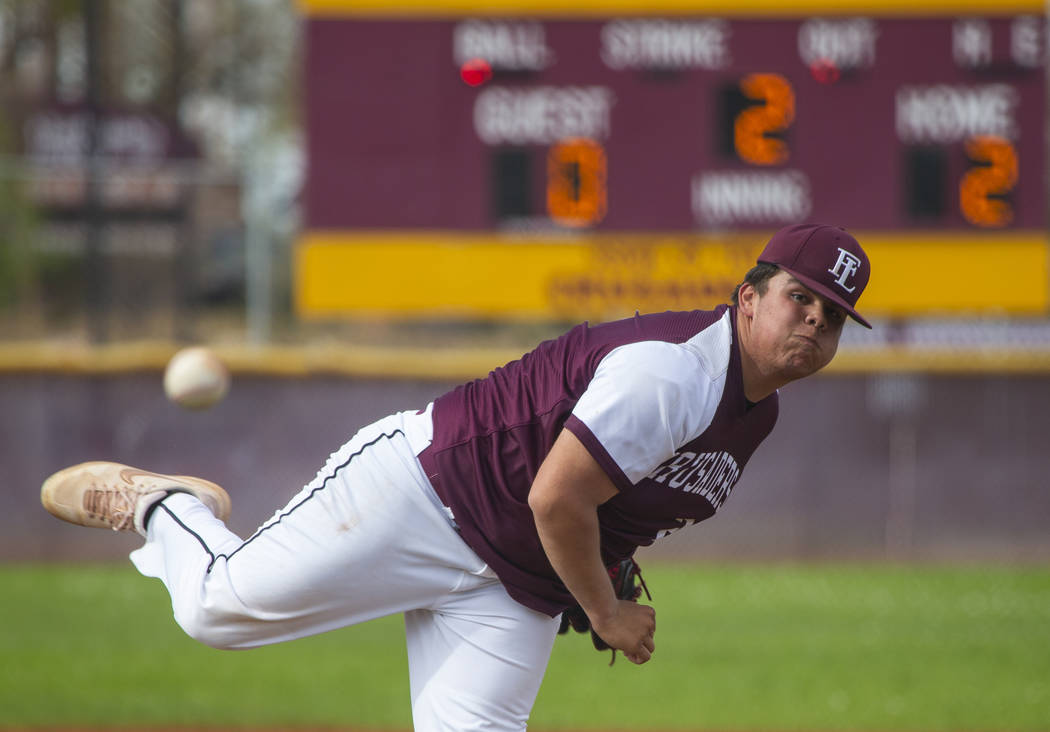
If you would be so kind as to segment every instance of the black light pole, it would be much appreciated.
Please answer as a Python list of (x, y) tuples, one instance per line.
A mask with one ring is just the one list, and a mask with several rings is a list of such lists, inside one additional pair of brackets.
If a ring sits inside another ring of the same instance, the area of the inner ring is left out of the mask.
[(89, 338), (94, 344), (108, 341), (108, 265), (104, 257), (103, 246), (104, 213), (101, 198), (101, 104), (99, 63), (100, 59), (100, 29), (99, 6), (102, 0), (82, 0), (86, 63), (85, 76), (85, 105), (86, 123), (84, 213), (85, 258), (84, 263), (85, 285), (85, 300)]
[[(195, 277), (197, 264), (195, 234), (192, 218), (192, 202), (195, 184), (190, 173), (189, 161), (176, 158), (175, 163), (178, 192), (176, 220), (171, 224), (177, 232), (174, 266), (173, 311), (173, 336), (176, 342), (187, 342), (193, 340), (197, 304), (195, 288)], [(181, 149), (182, 131), (179, 115), (179, 109), (183, 93), (186, 57), (184, 35), (184, 15), (183, 0), (170, 0), (172, 44), (169, 95), (169, 107), (166, 111), (172, 131), (178, 141), (175, 152), (176, 157), (187, 152)]]

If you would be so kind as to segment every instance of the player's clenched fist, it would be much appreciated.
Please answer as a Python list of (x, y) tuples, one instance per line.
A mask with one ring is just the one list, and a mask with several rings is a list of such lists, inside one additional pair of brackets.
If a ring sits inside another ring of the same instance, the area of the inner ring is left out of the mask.
[(655, 649), (654, 639), (655, 629), (655, 611), (652, 607), (627, 600), (618, 600), (615, 614), (602, 618), (591, 618), (592, 629), (609, 647), (621, 650), (630, 662), (641, 665), (650, 659)]

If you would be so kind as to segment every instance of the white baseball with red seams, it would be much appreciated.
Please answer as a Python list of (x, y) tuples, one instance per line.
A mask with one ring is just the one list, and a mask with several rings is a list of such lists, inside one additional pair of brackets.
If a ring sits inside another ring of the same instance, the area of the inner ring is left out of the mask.
[(178, 351), (167, 364), (164, 375), (164, 392), (170, 400), (184, 408), (197, 410), (210, 408), (223, 399), (228, 391), (230, 383), (229, 371), (220, 358), (208, 348), (201, 346), (191, 346)]

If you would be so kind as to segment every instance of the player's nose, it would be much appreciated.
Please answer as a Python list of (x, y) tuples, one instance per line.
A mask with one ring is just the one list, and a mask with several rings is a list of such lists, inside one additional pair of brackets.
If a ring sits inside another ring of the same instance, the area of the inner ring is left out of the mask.
[(818, 330), (824, 330), (827, 326), (827, 320), (824, 302), (818, 299), (814, 299), (808, 306), (805, 313), (805, 322)]

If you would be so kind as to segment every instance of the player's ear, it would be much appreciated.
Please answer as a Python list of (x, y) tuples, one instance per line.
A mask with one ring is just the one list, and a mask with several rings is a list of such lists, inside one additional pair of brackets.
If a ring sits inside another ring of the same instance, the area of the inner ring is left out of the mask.
[(738, 308), (741, 313), (749, 318), (753, 316), (758, 297), (759, 296), (757, 290), (753, 284), (745, 282), (740, 285), (738, 292)]

